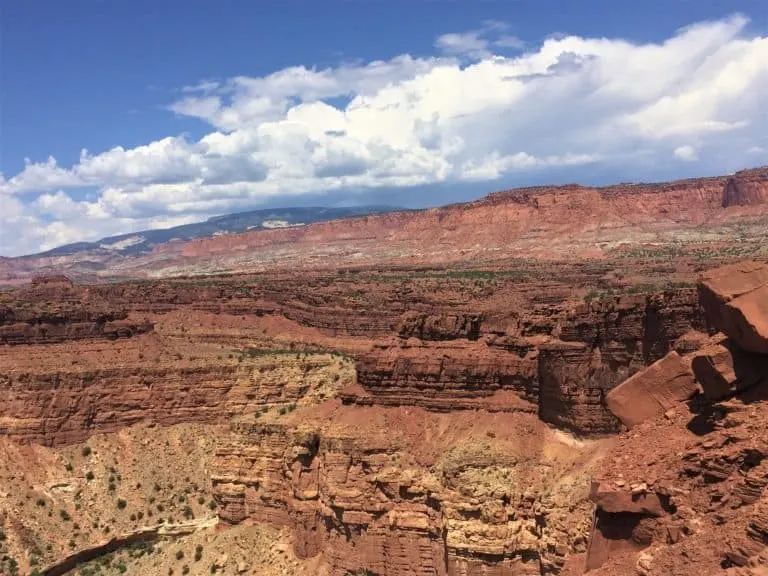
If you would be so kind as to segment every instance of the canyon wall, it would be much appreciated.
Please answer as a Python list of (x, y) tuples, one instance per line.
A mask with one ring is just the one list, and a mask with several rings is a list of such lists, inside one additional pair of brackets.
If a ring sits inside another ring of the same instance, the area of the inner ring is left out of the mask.
[(651, 295), (629, 295), (585, 303), (566, 312), (563, 320), (558, 326), (560, 340), (547, 342), (539, 348), (539, 415), (545, 421), (581, 434), (599, 434), (618, 431), (621, 425), (605, 406), (605, 394), (618, 384), (639, 370), (661, 358), (674, 347), (677, 340), (692, 331), (707, 331), (706, 322), (695, 289), (683, 289)]
[(390, 213), (316, 224), (306, 227), (250, 233), (235, 236), (193, 240), (184, 246), (181, 254), (189, 256), (267, 247), (276, 244), (313, 244), (326, 245), (334, 240), (367, 240), (374, 236), (378, 240), (393, 244), (404, 239), (414, 244), (434, 245), (436, 230), (441, 243), (466, 247), (483, 241), (495, 246), (500, 238), (526, 238), (543, 226), (551, 236), (564, 232), (579, 233), (598, 223), (602, 225), (633, 225), (650, 222), (699, 222), (736, 203), (726, 201), (732, 194), (729, 190), (742, 188), (751, 190), (752, 205), (763, 203), (768, 185), (768, 167), (740, 172), (731, 177), (704, 178), (657, 184), (625, 184), (596, 188), (575, 185), (526, 188), (493, 193), (478, 201), (413, 212)]
[[(150, 320), (132, 321), (145, 315), (160, 320), (167, 313), (184, 310), (227, 317), (281, 317), (319, 331), (303, 345), (327, 349), (368, 332), (369, 337), (354, 344), (357, 379), (339, 393), (345, 404), (363, 406), (415, 406), (435, 411), (476, 410), (537, 413), (542, 420), (587, 436), (618, 431), (619, 423), (605, 408), (604, 395), (623, 379), (666, 354), (678, 338), (692, 330), (706, 331), (695, 289), (680, 289), (667, 292), (606, 297), (598, 301), (539, 305), (527, 309), (513, 299), (504, 300), (505, 285), (479, 301), (475, 312), (446, 284), (441, 292), (430, 289), (431, 284), (410, 291), (412, 300), (402, 300), (399, 308), (388, 304), (398, 297), (398, 289), (390, 286), (381, 299), (375, 299), (376, 283), (356, 292), (315, 278), (302, 284), (293, 279), (292, 291), (278, 295), (276, 283), (214, 282), (204, 286), (181, 283), (145, 283), (116, 286), (71, 287), (52, 295), (37, 296), (57, 312), (56, 321), (42, 322), (41, 304), (23, 290), (4, 318), (18, 319), (27, 310), (35, 310), (24, 325), (17, 322), (0, 326), (2, 341), (21, 346), (11, 354), (38, 354), (42, 349), (30, 345), (53, 342), (127, 337), (125, 347), (136, 359), (126, 363), (119, 347), (115, 349), (117, 364), (90, 369), (74, 364), (46, 370), (36, 365), (0, 372), (5, 432), (26, 441), (48, 443), (76, 441), (95, 431), (111, 431), (144, 419), (164, 423), (170, 419), (207, 422), (233, 415), (220, 407), (246, 369), (227, 357), (212, 363), (182, 362), (169, 353), (159, 366), (142, 357), (140, 333), (153, 329)], [(316, 313), (301, 316), (297, 311), (309, 310), (317, 303)], [(75, 292), (81, 299), (68, 310)], [(73, 357), (62, 348), (62, 358)]]
[[(589, 492), (582, 474), (566, 473), (542, 453), (543, 435), (534, 415), (514, 423), (533, 428), (537, 444), (525, 459), (519, 456), (519, 447), (505, 451), (505, 440), (460, 444), (438, 458), (433, 467), (425, 468), (414, 455), (419, 449), (396, 434), (362, 424), (328, 430), (328, 426), (306, 422), (238, 425), (235, 429), (237, 440), (220, 446), (216, 454), (213, 482), (222, 522), (238, 523), (248, 519), (293, 529), (296, 553), (302, 558), (322, 553), (336, 576), (367, 570), (389, 576), (412, 574), (436, 576), (500, 576), (508, 573), (535, 575), (559, 572), (567, 554), (585, 550), (590, 524), (590, 507), (584, 496)], [(403, 425), (410, 428), (429, 429), (434, 416), (418, 411), (406, 416), (419, 421)], [(336, 421), (346, 418), (340, 407)], [(396, 419), (399, 413), (392, 411), (384, 415)]]
[(0, 344), (45, 344), (86, 339), (109, 339), (124, 338), (153, 331), (152, 323), (145, 319), (129, 319), (127, 310), (114, 302), (89, 292), (87, 288), (74, 285), (68, 278), (61, 276), (35, 278), (26, 288), (12, 292), (0, 293)]
[[(531, 316), (513, 324), (510, 333), (489, 333), (481, 318), (471, 332), (478, 340), (466, 340), (466, 322), (450, 315), (444, 321), (430, 320), (431, 324), (443, 327), (435, 332), (438, 342), (403, 338), (375, 345), (370, 352), (359, 355), (357, 364), (358, 387), (341, 393), (347, 403), (390, 406), (411, 405), (437, 410), (482, 409), (504, 411), (535, 411), (542, 420), (583, 435), (611, 433), (620, 429), (619, 421), (606, 409), (604, 397), (609, 390), (634, 373), (665, 355), (680, 337), (690, 332), (708, 330), (694, 289), (682, 289), (661, 293), (617, 296), (564, 308), (552, 316)], [(446, 326), (457, 327), (452, 341)], [(405, 326), (412, 326), (412, 317), (408, 316)]]
[[(54, 446), (83, 442), (92, 434), (113, 432), (140, 422), (150, 422), (164, 426), (182, 423), (225, 423), (238, 416), (254, 413), (266, 406), (295, 404), (331, 380), (334, 374), (326, 374), (333, 361), (324, 355), (296, 360), (294, 355), (279, 362), (269, 358), (217, 358), (215, 362), (199, 359), (183, 361), (180, 354), (156, 363), (149, 358), (128, 362), (108, 358), (105, 367), (91, 368), (72, 362), (64, 347), (49, 347), (47, 352), (67, 361), (55, 371), (35, 369), (31, 367), (0, 370), (0, 434), (17, 442)], [(29, 346), (11, 348), (13, 354), (29, 354)], [(134, 355), (135, 351), (118, 351), (118, 356)]]

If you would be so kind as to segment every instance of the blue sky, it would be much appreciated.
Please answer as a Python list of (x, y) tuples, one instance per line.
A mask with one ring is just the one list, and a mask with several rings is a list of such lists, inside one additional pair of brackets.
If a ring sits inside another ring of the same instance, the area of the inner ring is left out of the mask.
[(394, 0), (284, 1), (10, 0), (0, 14), (0, 255), (20, 254), (76, 240), (202, 219), (214, 214), (269, 205), (377, 203), (420, 206), (470, 199), (507, 186), (577, 181), (599, 185), (617, 180), (651, 180), (724, 172), (768, 162), (765, 102), (768, 98), (768, 4), (763, 0), (653, 0), (620, 2), (604, 0)]

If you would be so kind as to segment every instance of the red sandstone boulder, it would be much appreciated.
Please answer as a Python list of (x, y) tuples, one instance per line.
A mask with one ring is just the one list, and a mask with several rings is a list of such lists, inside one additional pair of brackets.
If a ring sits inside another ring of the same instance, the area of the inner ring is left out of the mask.
[(721, 267), (703, 274), (699, 283), (699, 293), (709, 321), (716, 328), (724, 332), (739, 346), (745, 350), (768, 355), (768, 265), (752, 261), (746, 261), (739, 263)]
[(714, 343), (706, 346), (692, 356), (691, 367), (696, 378), (708, 399), (715, 401), (746, 389), (762, 381), (768, 374), (768, 359), (763, 356), (742, 351), (728, 340), (718, 343)]
[(606, 397), (607, 407), (630, 429), (643, 421), (662, 416), (668, 409), (689, 398), (696, 392), (697, 385), (684, 359), (676, 352), (672, 351), (663, 358), (652, 364), (644, 370), (627, 379), (609, 392)]
[[(686, 356), (699, 351), (713, 342), (713, 338), (707, 334), (696, 330), (690, 330), (678, 338), (673, 344), (672, 348), (682, 356)], [(721, 340), (727, 338), (723, 335), (719, 334)]]
[(664, 515), (664, 508), (658, 495), (653, 492), (632, 493), (629, 489), (623, 489), (593, 481), (590, 492), (590, 498), (597, 508), (605, 512), (613, 514), (628, 513), (659, 517)]

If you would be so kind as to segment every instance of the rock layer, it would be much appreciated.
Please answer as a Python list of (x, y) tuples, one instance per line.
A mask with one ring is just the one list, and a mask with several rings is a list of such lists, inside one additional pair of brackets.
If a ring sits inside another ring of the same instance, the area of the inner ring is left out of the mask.
[(699, 285), (703, 304), (707, 311), (708, 318), (714, 327), (728, 335), (744, 350), (768, 355), (768, 265), (756, 262), (748, 261), (719, 268), (704, 274)]
[[(222, 520), (235, 524), (249, 519), (293, 528), (296, 553), (303, 558), (322, 552), (335, 576), (367, 570), (383, 576), (414, 574), (442, 576), (558, 573), (569, 551), (584, 549), (589, 526), (588, 487), (578, 475), (567, 475), (541, 452), (542, 444), (530, 454), (540, 454), (532, 460), (518, 456), (519, 446), (505, 453), (507, 442), (497, 435), (497, 447), (485, 442), (460, 441), (442, 448), (446, 451), (430, 468), (418, 464), (419, 452), (440, 446), (440, 435), (423, 437), (416, 446), (394, 426), (390, 432), (361, 424), (374, 413), (365, 412), (354, 419), (361, 425), (328, 429), (328, 424), (306, 417), (294, 423), (252, 424), (236, 427), (237, 441), (219, 446), (214, 483)], [(399, 422), (411, 419), (405, 429), (439, 430), (446, 421), (443, 416), (392, 409), (383, 416)], [(362, 408), (340, 407), (330, 417), (339, 424)], [(516, 421), (534, 428), (537, 441), (548, 443), (533, 415)], [(493, 416), (488, 423), (475, 422), (471, 427), (485, 429), (494, 427)], [(579, 451), (563, 446), (573, 455)], [(500, 424), (506, 416), (496, 415)]]
[(90, 292), (87, 288), (75, 285), (65, 276), (35, 277), (30, 285), (18, 291), (0, 294), (0, 344), (46, 344), (85, 339), (115, 339), (151, 332), (154, 327), (147, 319), (128, 319), (128, 312), (124, 307)]
[[(0, 434), (18, 442), (55, 446), (85, 441), (91, 434), (115, 432), (121, 428), (141, 422), (169, 425), (181, 423), (224, 423), (239, 415), (256, 413), (262, 406), (285, 405), (298, 402), (332, 378), (333, 374), (324, 375), (332, 360), (322, 356), (316, 359), (294, 360), (296, 368), (267, 358), (250, 360), (222, 359), (218, 363), (196, 362), (185, 364), (177, 360), (169, 365), (160, 366), (148, 361), (111, 368), (84, 369), (72, 364), (67, 369), (45, 373), (17, 370), (0, 373)], [(14, 353), (25, 354), (25, 349), (13, 348)]]

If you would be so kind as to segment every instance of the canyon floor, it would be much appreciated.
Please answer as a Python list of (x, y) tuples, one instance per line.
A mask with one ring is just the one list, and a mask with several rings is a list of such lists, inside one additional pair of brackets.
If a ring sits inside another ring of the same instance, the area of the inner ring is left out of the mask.
[[(316, 225), (300, 231), (268, 231), (156, 250), (141, 270), (138, 261), (109, 260), (99, 274), (84, 274), (82, 263), (14, 261), (5, 278), (13, 287), (0, 292), (0, 574), (208, 574), (428, 576), (733, 574), (758, 576), (768, 573), (767, 467), (768, 377), (768, 271), (764, 219), (768, 212), (768, 169), (726, 178), (611, 190), (552, 189), (500, 193), (477, 203), (402, 216), (388, 214)], [(598, 227), (558, 228), (565, 207), (597, 211)], [(217, 275), (196, 275), (214, 260)], [(624, 239), (618, 245), (600, 243), (609, 236)], [(252, 265), (278, 256), (278, 265)]]

